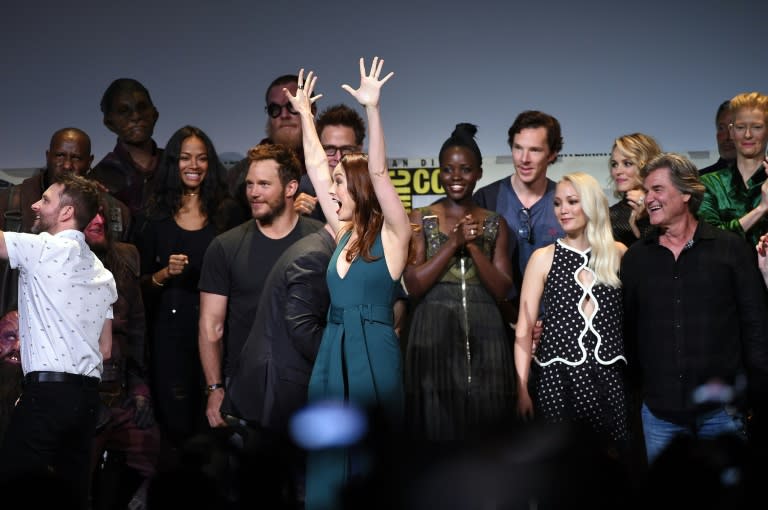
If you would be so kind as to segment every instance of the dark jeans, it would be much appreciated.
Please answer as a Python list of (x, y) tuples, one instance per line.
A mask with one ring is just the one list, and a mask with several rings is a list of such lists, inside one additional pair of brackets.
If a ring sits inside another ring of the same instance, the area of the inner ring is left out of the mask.
[(0, 476), (9, 478), (36, 475), (50, 475), (66, 483), (81, 508), (87, 508), (88, 498), (92, 440), (95, 433), (99, 398), (97, 384), (74, 382), (39, 382), (25, 383), (21, 397), (15, 409), (0, 452)]

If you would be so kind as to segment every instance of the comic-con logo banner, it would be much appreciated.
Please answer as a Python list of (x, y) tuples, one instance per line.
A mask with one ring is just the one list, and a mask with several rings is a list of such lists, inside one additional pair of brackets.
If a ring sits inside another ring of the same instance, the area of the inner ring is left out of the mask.
[(389, 161), (389, 169), (390, 177), (397, 191), (402, 202), (407, 210), (428, 205), (444, 195), (445, 191), (439, 181), (440, 168), (436, 164), (436, 159), (430, 158), (428, 159), (393, 159)]

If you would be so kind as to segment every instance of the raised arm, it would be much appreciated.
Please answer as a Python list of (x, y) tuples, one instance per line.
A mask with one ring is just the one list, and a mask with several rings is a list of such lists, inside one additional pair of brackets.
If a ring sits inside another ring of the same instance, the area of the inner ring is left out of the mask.
[(405, 266), (411, 234), (409, 219), (395, 188), (390, 179), (387, 164), (385, 143), (379, 105), (381, 88), (395, 73), (390, 72), (384, 78), (380, 78), (384, 60), (374, 56), (370, 71), (366, 74), (364, 58), (360, 59), (360, 69), (361, 81), (357, 90), (346, 84), (341, 87), (348, 92), (365, 108), (369, 130), (369, 144), (368, 163), (369, 171), (375, 193), (382, 210), (384, 221), (382, 236), (386, 258), (392, 274), (400, 274)]
[(311, 105), (323, 95), (312, 96), (317, 78), (311, 70), (304, 81), (304, 69), (300, 69), (298, 80), (298, 88), (295, 95), (292, 95), (288, 89), (283, 89), (288, 99), (300, 116), (302, 125), (303, 147), (306, 169), (327, 222), (336, 234), (340, 227), (335, 204), (332, 200), (329, 192), (332, 181), (327, 156), (324, 151), (317, 132)]

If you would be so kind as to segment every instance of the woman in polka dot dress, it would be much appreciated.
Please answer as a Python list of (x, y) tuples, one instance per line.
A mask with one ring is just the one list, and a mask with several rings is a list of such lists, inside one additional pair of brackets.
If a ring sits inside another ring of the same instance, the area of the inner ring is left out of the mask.
[[(623, 309), (619, 276), (620, 260), (626, 250), (624, 245), (613, 240), (607, 199), (596, 180), (588, 174), (577, 172), (565, 176), (558, 182), (554, 202), (555, 212), (565, 236), (554, 243), (535, 251), (526, 268), (522, 288), (514, 351), (519, 391), (517, 409), (520, 416), (526, 419), (534, 417), (550, 423), (569, 422), (595, 434), (597, 439), (612, 447), (625, 447), (628, 438), (624, 372), (626, 361), (622, 336)], [(534, 356), (532, 332), (543, 299), (544, 316), (542, 337)], [(531, 387), (535, 398), (530, 396), (528, 384), (532, 358), (537, 364)]]

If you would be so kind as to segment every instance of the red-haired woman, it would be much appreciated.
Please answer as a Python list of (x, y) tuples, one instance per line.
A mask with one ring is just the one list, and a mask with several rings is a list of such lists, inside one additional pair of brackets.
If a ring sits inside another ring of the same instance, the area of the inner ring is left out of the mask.
[[(310, 71), (305, 84), (301, 70), (296, 97), (287, 93), (294, 108), (301, 114), (306, 167), (327, 221), (337, 234), (338, 246), (330, 262), (327, 277), (331, 300), (328, 321), (309, 383), (309, 402), (326, 400), (349, 401), (359, 406), (379, 412), (394, 426), (400, 426), (403, 409), (403, 395), (401, 357), (398, 339), (393, 328), (392, 302), (398, 283), (407, 261), (411, 230), (409, 219), (389, 176), (379, 109), (380, 88), (394, 73), (379, 79), (384, 61), (374, 57), (370, 72), (366, 73), (364, 61), (360, 60), (361, 84), (356, 90), (348, 85), (342, 85), (366, 110), (369, 129), (369, 154), (348, 154), (330, 173), (326, 156), (316, 131), (310, 105), (321, 96), (311, 97), (316, 79)], [(330, 450), (311, 454), (308, 463), (306, 499), (306, 509), (338, 507), (337, 494), (359, 463), (343, 450)]]

